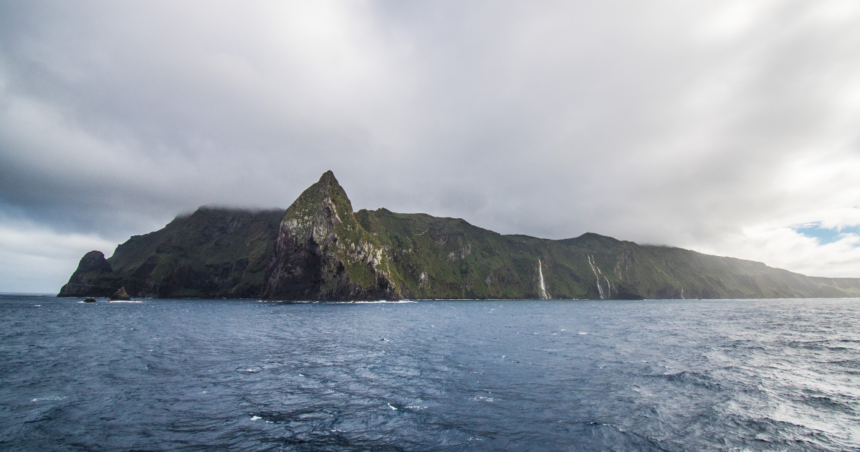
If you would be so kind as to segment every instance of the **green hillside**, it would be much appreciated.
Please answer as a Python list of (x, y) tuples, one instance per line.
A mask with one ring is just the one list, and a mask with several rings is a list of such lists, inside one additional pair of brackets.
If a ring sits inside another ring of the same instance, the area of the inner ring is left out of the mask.
[(503, 235), (471, 225), (462, 219), (441, 218), (423, 214), (399, 214), (384, 209), (354, 211), (348, 197), (331, 172), (327, 172), (286, 210), (255, 211), (203, 207), (190, 215), (180, 216), (159, 231), (129, 239), (106, 261), (100, 252), (89, 252), (59, 296), (103, 296), (123, 286), (134, 297), (258, 298), (296, 300), (443, 299), (543, 299), (744, 298), (824, 297), (860, 297), (860, 279), (809, 277), (750, 261), (708, 255), (672, 247), (644, 246), (591, 233), (565, 240), (550, 240), (518, 235)]
[(120, 275), (128, 293), (138, 296), (169, 298), (195, 297), (202, 298), (246, 298), (259, 297), (264, 285), (267, 267), (272, 253), (275, 235), (284, 211), (280, 210), (255, 211), (207, 207), (202, 207), (190, 215), (178, 217), (163, 229), (149, 234), (133, 237), (117, 248), (112, 257), (107, 259), (114, 271)]

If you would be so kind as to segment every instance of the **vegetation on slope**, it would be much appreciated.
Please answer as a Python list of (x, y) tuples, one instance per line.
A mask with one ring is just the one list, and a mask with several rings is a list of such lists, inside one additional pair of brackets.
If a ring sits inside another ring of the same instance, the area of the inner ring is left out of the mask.
[(397, 214), (384, 209), (354, 211), (347, 195), (330, 170), (300, 195), (287, 210), (254, 211), (202, 207), (191, 215), (178, 217), (162, 230), (133, 238), (118, 247), (112, 257), (105, 262), (102, 253), (86, 255), (60, 296), (102, 295), (123, 286), (134, 296), (177, 297), (258, 297), (278, 299), (351, 300), (412, 298), (427, 299), (547, 298), (572, 299), (837, 297), (860, 296), (860, 279), (812, 278), (745, 260), (712, 256), (672, 247), (643, 246), (591, 233), (567, 240), (549, 240), (519, 235), (503, 235), (471, 225), (462, 219), (432, 217), (424, 214)]
[(135, 236), (117, 248), (113, 256), (107, 260), (117, 273), (123, 275), (127, 291), (136, 296), (149, 296), (167, 298), (198, 297), (205, 298), (230, 298), (259, 297), (265, 282), (267, 265), (271, 257), (278, 226), (283, 215), (284, 210), (268, 210), (256, 211), (207, 207), (202, 207), (190, 215), (178, 217), (161, 230), (141, 236)]

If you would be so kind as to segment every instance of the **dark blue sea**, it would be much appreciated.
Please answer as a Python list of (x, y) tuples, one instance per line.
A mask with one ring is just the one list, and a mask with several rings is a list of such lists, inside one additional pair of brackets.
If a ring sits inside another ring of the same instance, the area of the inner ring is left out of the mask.
[(6, 295), (0, 298), (0, 449), (13, 451), (192, 450), (407, 451), (411, 450), (730, 451), (860, 451), (860, 300), (830, 299), (784, 300), (643, 301), (434, 301), (410, 303), (265, 303), (254, 300), (143, 300), (137, 303), (80, 303), (78, 299)]

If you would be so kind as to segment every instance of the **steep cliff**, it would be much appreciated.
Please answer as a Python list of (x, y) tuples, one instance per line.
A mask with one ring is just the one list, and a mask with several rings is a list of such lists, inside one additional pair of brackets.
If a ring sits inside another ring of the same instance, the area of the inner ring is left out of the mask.
[(351, 202), (330, 170), (300, 195), (287, 210), (254, 211), (204, 207), (189, 215), (178, 217), (162, 230), (133, 238), (118, 247), (107, 261), (100, 252), (88, 253), (59, 296), (109, 296), (123, 285), (132, 297), (260, 298), (290, 300), (362, 300), (416, 298), (434, 299), (491, 298), (527, 299), (756, 298), (860, 296), (860, 279), (809, 277), (745, 260), (706, 255), (678, 248), (646, 246), (589, 233), (573, 239), (549, 240), (519, 235), (503, 235), (471, 225), (462, 219), (432, 217), (424, 214), (398, 214), (385, 209), (353, 211)]
[(639, 245), (591, 233), (567, 240), (548, 240), (519, 235), (503, 235), (476, 227), (460, 219), (440, 218), (422, 214), (400, 214), (380, 209), (375, 211), (358, 211), (356, 216), (365, 229), (377, 237), (390, 257), (390, 267), (403, 295), (408, 298), (518, 298), (539, 299), (545, 296), (558, 299), (735, 298), (830, 297), (860, 296), (860, 278), (813, 278), (745, 260), (712, 256), (678, 248)]
[(72, 275), (68, 283), (62, 287), (58, 296), (63, 297), (108, 297), (114, 293), (121, 281), (120, 275), (115, 274), (101, 251), (90, 251), (83, 256), (76, 270)]
[(391, 279), (388, 270), (389, 260), (386, 252), (375, 237), (365, 231), (355, 218), (350, 200), (332, 173), (328, 171), (313, 185), (300, 195), (287, 211), (281, 223), (275, 245), (275, 251), (268, 269), (268, 279), (263, 297), (271, 299), (342, 300), (395, 299), (401, 298), (401, 294)]

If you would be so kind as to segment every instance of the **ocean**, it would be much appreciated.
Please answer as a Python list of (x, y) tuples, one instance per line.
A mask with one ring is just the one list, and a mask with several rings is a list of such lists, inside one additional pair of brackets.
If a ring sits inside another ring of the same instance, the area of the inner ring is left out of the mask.
[(860, 299), (578, 301), (430, 301), (387, 303), (277, 303), (254, 300), (143, 300), (133, 303), (81, 303), (79, 299), (0, 295), (0, 449), (20, 451), (87, 450), (410, 451), (414, 450), (649, 451), (860, 451)]

